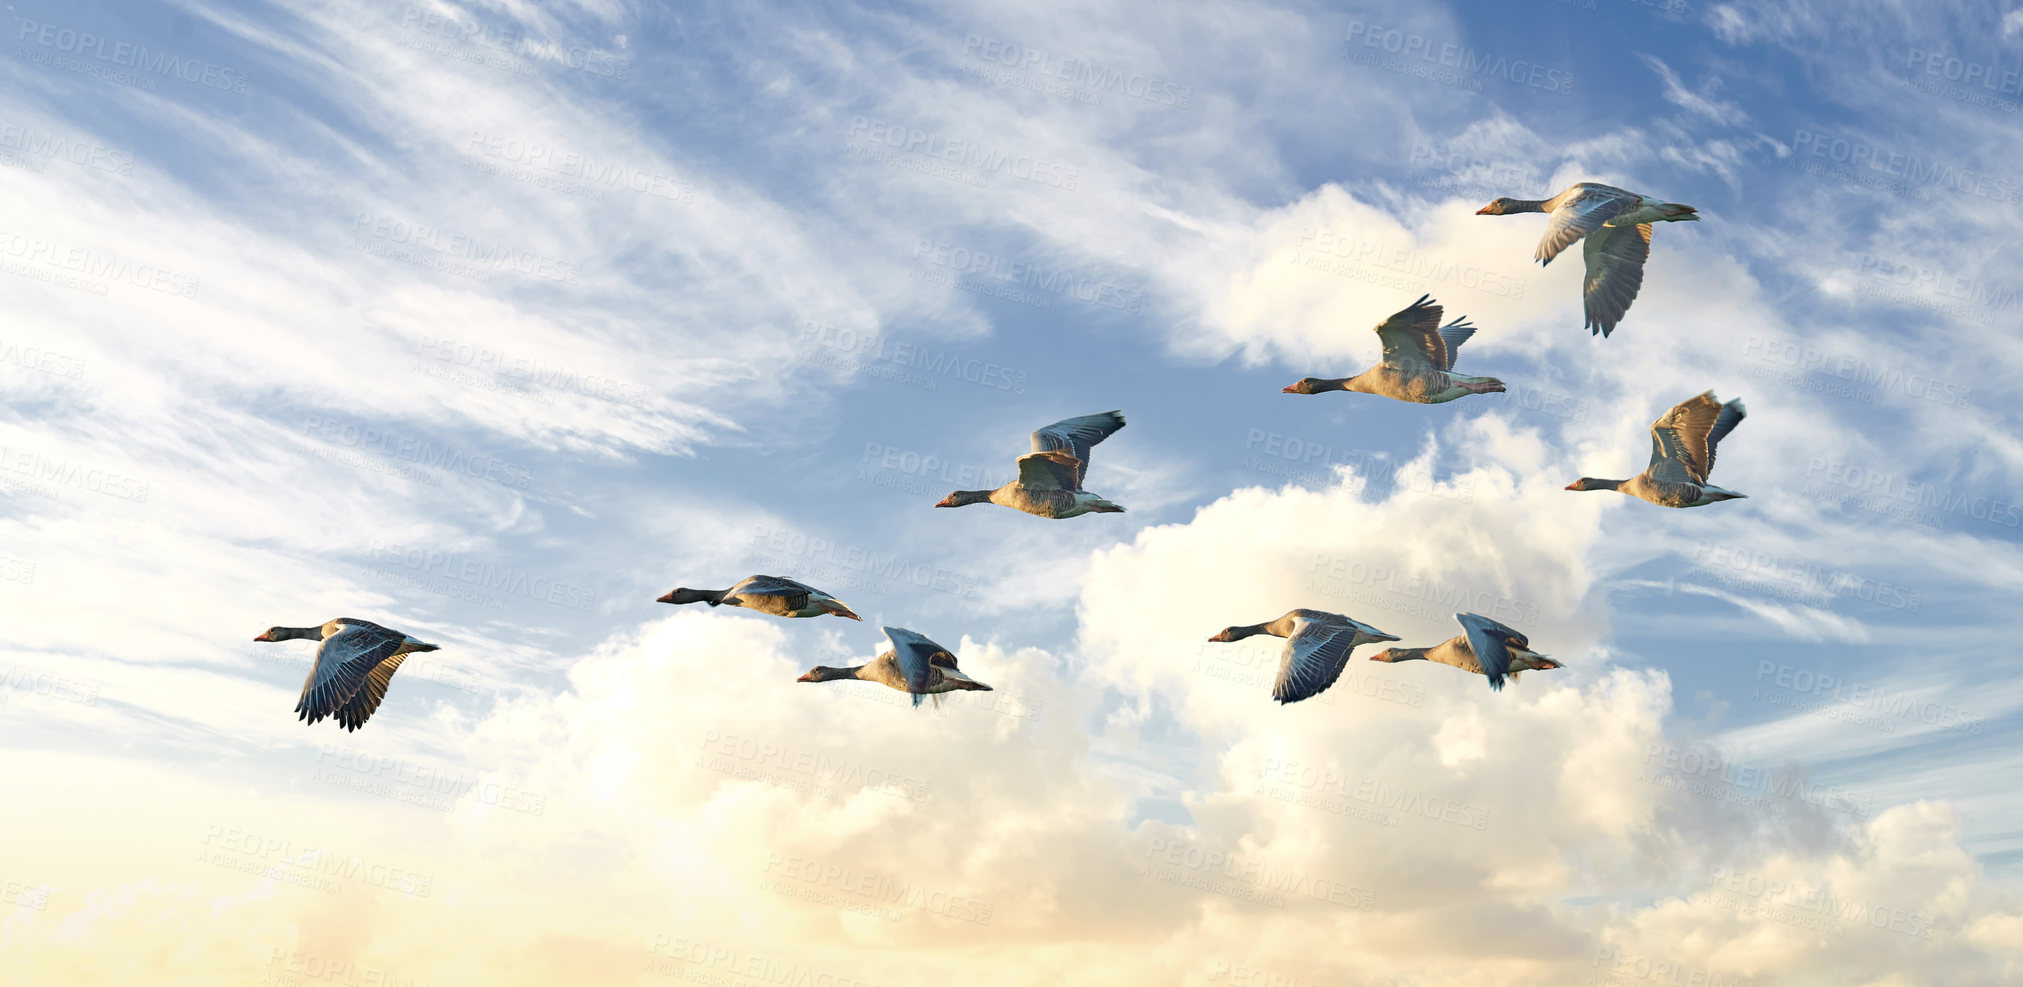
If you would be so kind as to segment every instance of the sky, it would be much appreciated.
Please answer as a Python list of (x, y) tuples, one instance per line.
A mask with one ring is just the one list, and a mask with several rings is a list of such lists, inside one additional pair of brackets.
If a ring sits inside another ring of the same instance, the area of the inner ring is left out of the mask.
[[(1782, 0), (1279, 4), (98, 3), (7, 4), (0, 138), (0, 982), (30, 984), (988, 984), (1989, 986), (2023, 981), (2023, 800), (2013, 634), (2023, 563), (2019, 234), (2023, 210), (2023, 12), (1990, 5)], [(1304, 607), (1345, 613), (1419, 646), (1452, 637), (1460, 609), (1497, 616), (1564, 664), (1496, 691), (1451, 667), (1363, 660), (1315, 700), (1273, 703), (1278, 639), (1207, 644), (1214, 632)], [(1476, 216), (1496, 196), (1539, 198), (1585, 179), (1697, 206), (1702, 221), (1658, 225), (1641, 295), (1611, 339), (1581, 329), (1579, 255), (1534, 264), (1542, 216)], [(1280, 388), (1370, 366), (1377, 323), (1424, 293), (1478, 326), (1456, 370), (1506, 380), (1508, 391), (1432, 406)], [(291, 714), (315, 645), (251, 638), (344, 615), (377, 621), (441, 646), (404, 664), (379, 712), (356, 734)], [(1682, 512), (1565, 485), (1640, 471), (1655, 417), (1707, 389), (1748, 404), (1712, 480), (1749, 498)], [(1117, 407), (1130, 423), (1096, 449), (1086, 486), (1129, 510), (1052, 522), (989, 505), (932, 510), (947, 492), (1005, 483), (1035, 427)], [(992, 689), (917, 708), (880, 685), (796, 683), (806, 668), (871, 660), (885, 624), (928, 634)], [(849, 603), (863, 623), (654, 603), (674, 586), (720, 589), (756, 572), (802, 578)]]

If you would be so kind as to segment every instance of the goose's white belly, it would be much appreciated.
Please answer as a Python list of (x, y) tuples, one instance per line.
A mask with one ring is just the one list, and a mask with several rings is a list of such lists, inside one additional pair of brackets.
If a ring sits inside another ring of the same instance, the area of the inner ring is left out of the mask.
[(1085, 491), (1076, 491), (1073, 506), (1068, 510), (1058, 515), (1057, 518), (1064, 518), (1078, 516), (1090, 512), (1094, 504), (1103, 501), (1101, 497)]

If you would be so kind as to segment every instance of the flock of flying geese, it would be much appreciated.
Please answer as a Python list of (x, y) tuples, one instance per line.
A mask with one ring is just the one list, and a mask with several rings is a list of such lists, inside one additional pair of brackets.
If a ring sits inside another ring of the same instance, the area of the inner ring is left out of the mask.
[[(1577, 240), (1585, 239), (1584, 326), (1607, 338), (1639, 292), (1654, 222), (1698, 220), (1695, 209), (1595, 183), (1578, 183), (1547, 200), (1495, 199), (1477, 215), (1542, 212), (1552, 217), (1534, 258), (1544, 265)], [(1462, 318), (1442, 326), (1443, 307), (1424, 296), (1374, 328), (1383, 345), (1380, 363), (1359, 375), (1340, 379), (1303, 378), (1282, 391), (1305, 395), (1340, 390), (1429, 405), (1506, 390), (1501, 380), (1453, 373), (1459, 347), (1477, 331)], [(255, 641), (320, 640), (296, 710), (309, 724), (332, 717), (348, 731), (360, 728), (378, 707), (396, 670), (408, 654), (440, 650), (437, 646), (369, 621), (340, 617), (315, 628), (273, 627)], [(1739, 400), (1719, 403), (1710, 391), (1678, 403), (1651, 425), (1652, 453), (1646, 471), (1626, 480), (1580, 478), (1566, 490), (1615, 490), (1667, 508), (1695, 507), (1745, 496), (1708, 483), (1717, 445), (1747, 414)], [(936, 508), (989, 502), (1052, 520), (1126, 509), (1083, 488), (1093, 448), (1126, 425), (1121, 411), (1067, 418), (1031, 433), (1032, 452), (1017, 459), (1018, 478), (993, 490), (953, 491)], [(1208, 640), (1228, 643), (1264, 633), (1286, 639), (1272, 696), (1282, 704), (1308, 699), (1337, 681), (1355, 646), (1401, 639), (1341, 614), (1297, 608), (1271, 622), (1227, 628)], [(815, 666), (799, 682), (870, 681), (909, 693), (916, 708), (926, 696), (991, 687), (962, 673), (953, 651), (910, 629), (883, 627), (890, 648), (865, 665), (844, 668)], [(1480, 614), (1459, 613), (1463, 633), (1430, 648), (1389, 648), (1369, 657), (1376, 661), (1430, 660), (1484, 676), (1493, 690), (1527, 670), (1562, 668), (1562, 663), (1531, 650), (1525, 634)], [(831, 615), (861, 620), (848, 606), (828, 593), (790, 578), (756, 574), (724, 590), (674, 589), (657, 602), (740, 607), (786, 619)]]

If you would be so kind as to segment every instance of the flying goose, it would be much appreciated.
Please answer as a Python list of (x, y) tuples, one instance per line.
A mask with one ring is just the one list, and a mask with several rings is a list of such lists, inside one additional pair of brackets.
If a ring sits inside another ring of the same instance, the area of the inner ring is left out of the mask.
[(1121, 410), (1064, 419), (1031, 433), (1033, 452), (1017, 459), (1019, 478), (994, 490), (954, 491), (934, 506), (939, 507), (959, 507), (987, 501), (1045, 518), (1062, 519), (1089, 513), (1123, 513), (1125, 508), (1082, 489), (1092, 447), (1126, 425)]
[(1354, 646), (1382, 641), (1396, 641), (1400, 638), (1340, 614), (1306, 609), (1296, 609), (1273, 621), (1255, 625), (1229, 627), (1209, 639), (1213, 642), (1234, 642), (1262, 633), (1287, 639), (1281, 654), (1279, 672), (1273, 687), (1273, 698), (1283, 704), (1311, 698), (1333, 685), (1343, 670)]
[(300, 639), (321, 641), (296, 708), (300, 719), (312, 724), (329, 715), (349, 732), (360, 728), (379, 706), (393, 675), (409, 653), (439, 651), (439, 647), (369, 621), (340, 617), (317, 627), (272, 627), (254, 639), (257, 643)]
[(1465, 376), (1451, 373), (1460, 345), (1477, 331), (1462, 317), (1440, 327), (1443, 308), (1426, 295), (1374, 328), (1384, 347), (1379, 365), (1354, 377), (1336, 379), (1304, 378), (1282, 389), (1282, 393), (1311, 394), (1337, 390), (1375, 394), (1413, 403), (1444, 403), (1471, 394), (1504, 392), (1505, 385), (1495, 378)]
[(676, 604), (707, 602), (710, 606), (731, 605), (786, 618), (812, 617), (829, 614), (856, 620), (862, 619), (842, 602), (822, 591), (795, 580), (779, 576), (753, 575), (726, 590), (716, 591), (677, 588), (658, 598), (657, 602)]
[(1706, 483), (1720, 442), (1747, 414), (1740, 398), (1720, 404), (1711, 390), (1676, 405), (1651, 426), (1652, 452), (1646, 471), (1625, 481), (1581, 477), (1565, 489), (1578, 491), (1615, 490), (1664, 507), (1689, 508), (1747, 496)]
[(1584, 326), (1607, 337), (1620, 321), (1640, 290), (1654, 222), (1699, 220), (1695, 207), (1672, 203), (1603, 184), (1579, 182), (1547, 200), (1527, 200), (1499, 197), (1476, 213), (1480, 216), (1544, 211), (1552, 216), (1534, 256), (1544, 266), (1575, 241), (1585, 236)]
[(934, 695), (938, 707), (942, 693), (959, 690), (993, 691), (991, 687), (968, 677), (959, 671), (955, 654), (922, 635), (904, 628), (882, 627), (891, 647), (866, 665), (845, 668), (816, 666), (798, 678), (799, 682), (823, 682), (853, 679), (878, 683), (912, 695), (913, 706), (918, 708), (924, 695)]
[(1456, 667), (1468, 672), (1486, 675), (1492, 690), (1501, 691), (1506, 674), (1513, 682), (1523, 670), (1564, 668), (1563, 664), (1546, 656), (1530, 651), (1527, 636), (1501, 623), (1477, 614), (1464, 612), (1455, 614), (1465, 633), (1430, 648), (1391, 648), (1369, 656), (1372, 661), (1393, 662), (1424, 659)]

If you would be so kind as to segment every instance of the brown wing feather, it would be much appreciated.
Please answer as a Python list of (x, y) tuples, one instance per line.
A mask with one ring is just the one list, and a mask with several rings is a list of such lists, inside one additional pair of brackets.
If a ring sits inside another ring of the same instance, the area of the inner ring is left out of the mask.
[(1423, 296), (1410, 306), (1394, 314), (1374, 328), (1382, 343), (1384, 363), (1403, 368), (1444, 369), (1450, 365), (1447, 352), (1447, 340), (1439, 334), (1439, 326), (1444, 310), (1439, 303), (1431, 301), (1429, 296)]
[(1653, 424), (1654, 457), (1646, 473), (1653, 479), (1674, 482), (1705, 483), (1711, 465), (1707, 439), (1723, 410), (1710, 391), (1678, 403)]
[(1080, 460), (1064, 450), (1031, 453), (1018, 459), (1019, 482), (1030, 489), (1041, 490), (1045, 489), (1076, 490), (1079, 474)]

